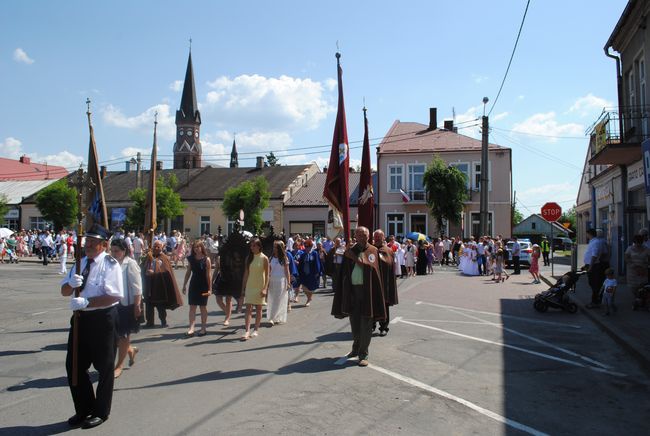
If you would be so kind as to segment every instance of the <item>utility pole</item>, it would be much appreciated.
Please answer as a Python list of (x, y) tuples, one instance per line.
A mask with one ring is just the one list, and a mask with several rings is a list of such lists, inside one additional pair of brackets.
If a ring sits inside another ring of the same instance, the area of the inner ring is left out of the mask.
[(478, 237), (486, 235), (489, 233), (488, 221), (489, 215), (488, 211), (489, 177), (488, 171), (489, 169), (488, 142), (488, 135), (489, 125), (488, 116), (485, 115), (485, 106), (489, 100), (487, 97), (483, 97), (484, 113), (482, 119), (482, 142), (481, 165), (480, 192), (480, 235), (474, 235)]

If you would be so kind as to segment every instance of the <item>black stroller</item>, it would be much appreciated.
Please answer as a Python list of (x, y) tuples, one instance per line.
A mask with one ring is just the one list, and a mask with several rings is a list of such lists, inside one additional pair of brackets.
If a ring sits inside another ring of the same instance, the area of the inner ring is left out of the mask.
[(547, 290), (536, 295), (534, 301), (534, 308), (540, 312), (546, 312), (549, 307), (563, 310), (572, 313), (576, 313), (578, 309), (578, 305), (569, 298), (568, 293), (575, 290), (575, 286), (580, 276), (585, 273), (581, 273), (574, 271), (570, 271), (559, 278), (555, 285)]
[(634, 292), (635, 298), (633, 305), (633, 310), (643, 309), (650, 310), (650, 283), (639, 288)]

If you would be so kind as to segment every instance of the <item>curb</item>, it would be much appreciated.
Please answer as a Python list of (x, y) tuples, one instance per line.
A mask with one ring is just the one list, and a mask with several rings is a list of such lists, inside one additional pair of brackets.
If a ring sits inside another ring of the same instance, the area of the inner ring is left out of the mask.
[[(582, 304), (578, 304), (578, 307), (581, 313), (591, 320), (596, 326), (611, 338), (629, 354), (636, 359), (641, 368), (646, 374), (650, 375), (650, 358), (643, 353), (636, 349), (634, 345), (621, 334), (602, 321), (602, 319), (596, 316), (593, 311), (587, 310)], [(554, 286), (552, 282), (544, 276), (540, 274), (540, 278), (549, 286)]]

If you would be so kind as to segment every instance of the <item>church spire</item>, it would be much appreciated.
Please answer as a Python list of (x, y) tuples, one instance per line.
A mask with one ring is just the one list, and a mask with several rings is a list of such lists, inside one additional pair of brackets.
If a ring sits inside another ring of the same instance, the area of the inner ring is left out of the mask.
[(236, 147), (236, 142), (235, 138), (233, 138), (233, 142), (231, 154), (230, 164), (230, 168), (238, 168), (238, 155)]
[(180, 109), (182, 111), (185, 118), (193, 118), (197, 117), (198, 107), (195, 88), (194, 79), (192, 60), (190, 50), (187, 66), (181, 102)]

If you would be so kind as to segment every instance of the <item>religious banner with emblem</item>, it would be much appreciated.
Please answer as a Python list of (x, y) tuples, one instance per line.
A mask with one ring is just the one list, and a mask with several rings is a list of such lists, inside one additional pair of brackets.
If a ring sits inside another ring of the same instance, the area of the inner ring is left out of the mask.
[[(89, 186), (87, 190), (84, 204), (88, 205), (88, 208), (85, 221), (85, 229), (88, 230), (96, 223), (108, 229), (108, 219), (100, 169), (98, 165), (98, 157), (94, 135), (94, 131), (91, 120), (90, 106), (89, 106), (87, 113), (90, 136), (88, 158), (88, 167), (87, 172), (88, 174)], [(90, 100), (86, 103), (90, 105)]]
[(349, 169), (349, 150), (343, 94), (342, 77), (342, 69), (340, 65), (340, 53), (336, 53), (338, 78), (338, 107), (331, 152), (323, 196), (328, 203), (332, 213), (332, 219), (328, 221), (328, 236), (333, 237), (342, 233), (346, 241), (350, 241), (349, 214), (349, 191), (348, 187)]
[(358, 190), (358, 225), (366, 227), (372, 232), (374, 229), (374, 194), (373, 190), (371, 169), (369, 136), (368, 129), (368, 121), (365, 106), (363, 110), (364, 116), (364, 135), (361, 166), (360, 179)]

